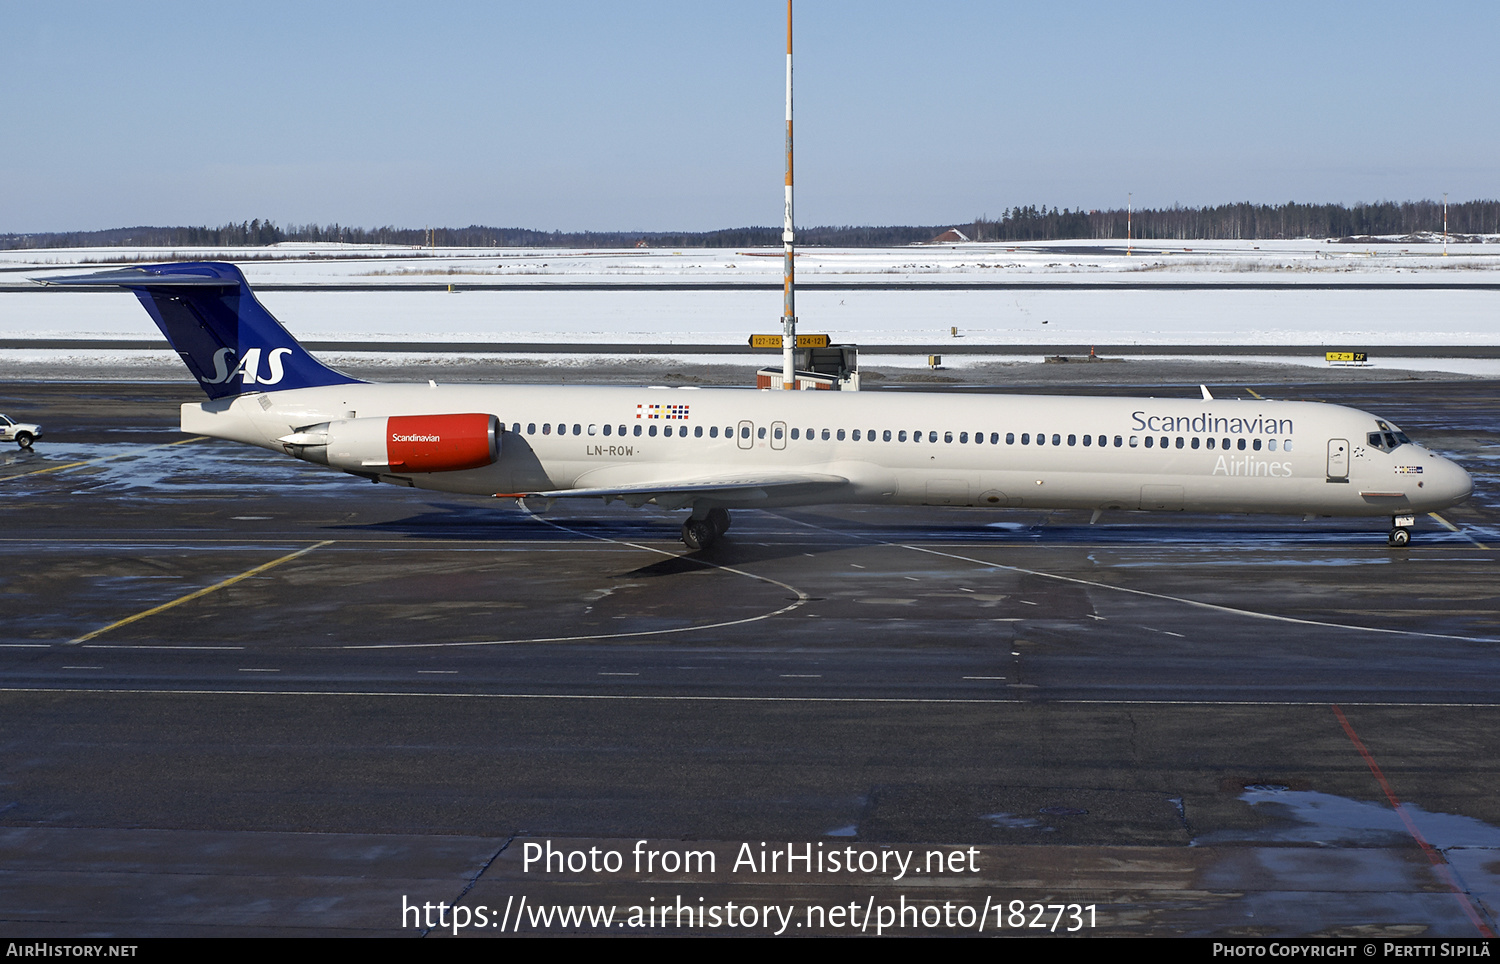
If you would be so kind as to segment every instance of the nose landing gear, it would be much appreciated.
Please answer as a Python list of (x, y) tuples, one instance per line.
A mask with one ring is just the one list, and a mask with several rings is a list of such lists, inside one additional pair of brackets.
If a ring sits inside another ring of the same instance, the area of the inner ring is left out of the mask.
[(1411, 537), (1411, 528), (1414, 524), (1415, 516), (1395, 516), (1392, 521), (1393, 527), (1388, 536), (1388, 544), (1392, 547), (1405, 547), (1409, 544)]

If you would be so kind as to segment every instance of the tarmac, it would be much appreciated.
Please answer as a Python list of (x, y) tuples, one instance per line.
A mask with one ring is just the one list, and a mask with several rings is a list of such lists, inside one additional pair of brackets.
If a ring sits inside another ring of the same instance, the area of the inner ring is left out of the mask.
[[(34, 452), (0, 456), (0, 606), (0, 934), (38, 938), (295, 935), (1068, 933), (1201, 936), (1479, 936), (1493, 932), (1500, 893), (1500, 579), (1498, 382), (1432, 374), (1133, 360), (1115, 365), (984, 366), (947, 373), (889, 371), (869, 389), (1190, 394), (1324, 400), (1376, 411), (1474, 474), (1471, 501), (1419, 523), (1410, 549), (1389, 549), (1381, 521), (1109, 512), (1094, 526), (1086, 513), (832, 506), (734, 514), (733, 528), (708, 552), (689, 554), (677, 540), (678, 514), (597, 504), (528, 506), (378, 485), (243, 446), (181, 435), (176, 406), (200, 398), (189, 382), (5, 381), (0, 411), (45, 427)], [(538, 380), (749, 382), (739, 369), (554, 368), (509, 369)], [(494, 375), (479, 365), (443, 371), (451, 381)]]

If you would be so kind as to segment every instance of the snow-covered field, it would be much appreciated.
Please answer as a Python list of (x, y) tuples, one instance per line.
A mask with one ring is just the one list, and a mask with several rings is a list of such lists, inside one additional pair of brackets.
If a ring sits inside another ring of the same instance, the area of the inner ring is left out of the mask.
[[(1325, 241), (1151, 243), (1124, 253), (1121, 241), (926, 246), (880, 249), (803, 249), (797, 258), (800, 329), (863, 345), (923, 345), (959, 363), (966, 346), (1026, 345), (1160, 345), (1223, 344), (1250, 346), (1320, 345), (1372, 349), (1378, 363), (1402, 345), (1500, 345), (1500, 292), (1484, 286), (1500, 284), (1500, 242), (1443, 246), (1440, 239), (1357, 246)], [(320, 341), (509, 342), (743, 344), (750, 333), (779, 331), (781, 292), (748, 285), (779, 284), (782, 266), (779, 250), (656, 250), (429, 249), (289, 244), (267, 249), (68, 249), (0, 252), (0, 285), (25, 286), (26, 280), (129, 262), (204, 259), (235, 260), (254, 284), (305, 286), (305, 290), (262, 290), (261, 299), (298, 337)], [(128, 293), (10, 289), (0, 292), (0, 339), (152, 339), (160, 336)], [(658, 290), (648, 286), (686, 282), (725, 285), (721, 290)], [(1020, 288), (945, 289), (932, 284), (1019, 284)], [(1438, 290), (1350, 287), (1370, 283), (1395, 286), (1442, 284)], [(407, 285), (453, 284), (458, 291), (390, 289)], [(466, 284), (528, 286), (514, 290), (463, 290)], [(381, 290), (318, 290), (329, 285), (379, 285)], [(862, 287), (894, 283), (911, 286), (897, 291)]]

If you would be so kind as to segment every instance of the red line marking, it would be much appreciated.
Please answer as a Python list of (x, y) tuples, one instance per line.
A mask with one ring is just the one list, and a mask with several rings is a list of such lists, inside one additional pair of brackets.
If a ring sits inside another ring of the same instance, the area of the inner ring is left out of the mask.
[(1484, 937), (1495, 938), (1495, 934), (1482, 920), (1465, 890), (1459, 886), (1444, 855), (1430, 844), (1415, 825), (1370, 752), (1357, 735), (1340, 706), (1333, 704), (1332, 709), (1346, 734), (1364, 760), (1391, 806), (1401, 820), (1407, 831), (1421, 849), (1451, 891), (1457, 898), (1466, 915)]

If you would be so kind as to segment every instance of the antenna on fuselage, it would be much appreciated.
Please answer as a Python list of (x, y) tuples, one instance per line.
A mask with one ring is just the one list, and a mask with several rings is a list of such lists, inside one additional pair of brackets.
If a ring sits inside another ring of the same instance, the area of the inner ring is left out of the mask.
[(794, 365), (794, 354), (796, 346), (796, 319), (794, 305), (794, 242), (793, 209), (792, 52), (792, 0), (787, 1), (787, 31), (785, 107), (786, 127), (783, 243), (784, 247), (784, 303), (782, 344), (783, 350), (783, 388), (791, 390), (797, 387)]

